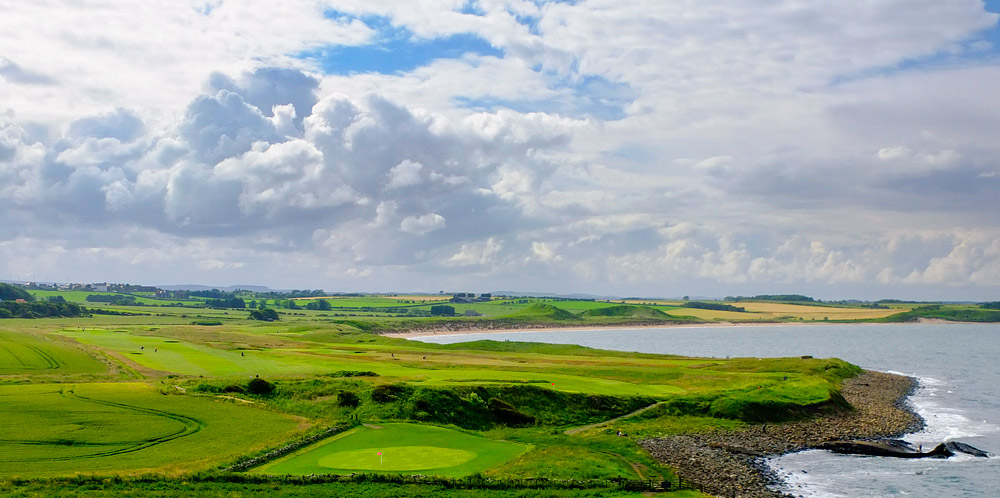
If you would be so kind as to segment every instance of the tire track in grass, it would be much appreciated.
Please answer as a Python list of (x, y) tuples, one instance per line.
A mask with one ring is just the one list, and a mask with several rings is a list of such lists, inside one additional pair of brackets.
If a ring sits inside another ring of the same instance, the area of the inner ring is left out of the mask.
[(65, 363), (50, 354), (41, 348), (36, 346), (29, 345), (25, 347), (27, 347), (40, 357), (44, 361), (49, 365), (40, 369), (57, 369), (61, 367)]
[(10, 348), (0, 343), (0, 349), (4, 350), (11, 357), (20, 364), (23, 369), (28, 370), (38, 370), (57, 369), (66, 364), (40, 347), (32, 345), (23, 345), (26, 349), (40, 358), (45, 365), (41, 366), (30, 363), (16, 353)]
[(9, 348), (0, 343), (0, 347), (4, 350), (15, 360), (23, 367), (27, 368), (28, 366), (24, 361)]
[(102, 443), (70, 440), (30, 440), (4, 441), (11, 443), (23, 445), (68, 446), (93, 447), (116, 446), (116, 448), (85, 455), (68, 456), (64, 457), (36, 458), (28, 460), (7, 460), (11, 462), (64, 461), (82, 459), (98, 458), (122, 455), (150, 448), (168, 442), (195, 434), (204, 428), (204, 424), (196, 419), (183, 415), (166, 411), (80, 396), (72, 392), (60, 392), (65, 397), (82, 402), (91, 403), (173, 420), (183, 424), (182, 428), (168, 433), (131, 442)]
[(180, 422), (184, 425), (182, 429), (163, 435), (140, 440), (134, 444), (120, 449), (88, 455), (81, 457), (66, 457), (59, 460), (82, 458), (94, 458), (119, 455), (139, 451), (180, 438), (192, 435), (202, 430), (205, 426), (198, 420), (181, 414), (109, 401), (85, 397), (71, 393), (66, 394), (81, 401), (93, 403), (170, 419)]

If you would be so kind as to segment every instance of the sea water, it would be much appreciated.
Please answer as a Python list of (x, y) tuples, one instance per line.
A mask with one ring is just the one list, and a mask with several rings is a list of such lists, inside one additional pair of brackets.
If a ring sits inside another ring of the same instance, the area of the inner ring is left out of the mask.
[(449, 343), (485, 339), (574, 344), (605, 349), (711, 357), (771, 357), (792, 356), (837, 357), (871, 370), (887, 371), (916, 377), (921, 385), (908, 402), (927, 421), (924, 430), (904, 437), (909, 443), (928, 449), (943, 441), (958, 440), (997, 455), (987, 459), (961, 455), (947, 459), (903, 459), (842, 455), (816, 450), (775, 457), (768, 462), (785, 483), (777, 489), (792, 495), (810, 498), (843, 497), (1000, 497), (1000, 324), (826, 324), (822, 325), (724, 326), (506, 332), (479, 334), (429, 336), (418, 339), (426, 342)]

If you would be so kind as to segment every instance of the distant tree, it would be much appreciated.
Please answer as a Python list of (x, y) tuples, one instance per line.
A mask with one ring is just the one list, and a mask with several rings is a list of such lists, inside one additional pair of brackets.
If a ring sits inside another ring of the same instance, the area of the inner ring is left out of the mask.
[(113, 294), (90, 294), (84, 299), (88, 302), (102, 302), (117, 305), (131, 306), (137, 304), (136, 298), (134, 296)]
[(688, 308), (703, 309), (721, 311), (742, 312), (746, 311), (744, 307), (738, 307), (726, 304), (710, 303), (695, 301), (688, 301), (683, 304), (683, 306)]
[(0, 302), (0, 318), (32, 318), (55, 317), (69, 317), (78, 316), (86, 312), (84, 308), (74, 303), (29, 302), (7, 301)]
[(779, 295), (758, 295), (749, 297), (743, 296), (736, 296), (738, 297), (728, 296), (724, 299), (727, 301), (744, 301), (748, 300), (769, 301), (800, 302), (816, 302), (813, 298), (807, 296), (794, 294), (781, 294)]
[(210, 290), (190, 291), (191, 296), (216, 299), (223, 299), (228, 297), (228, 293), (227, 293), (214, 288)]
[(432, 316), (455, 316), (455, 309), (453, 306), (443, 305), (433, 305), (430, 311)]
[(315, 310), (328, 311), (332, 309), (331, 305), (328, 301), (323, 299), (313, 300), (306, 304), (305, 308), (311, 310)]
[(46, 301), (52, 303), (65, 303), (66, 301), (64, 297), (60, 295), (51, 295), (53, 296), (48, 296), (46, 297)]
[(263, 309), (253, 310), (250, 312), (249, 319), (253, 320), (268, 321), (277, 321), (280, 319), (277, 313), (274, 309), (266, 308)]
[(18, 299), (22, 299), (26, 301), (33, 301), (34, 297), (27, 291), (19, 287), (4, 283), (0, 283), (0, 300), (9, 301), (15, 301)]

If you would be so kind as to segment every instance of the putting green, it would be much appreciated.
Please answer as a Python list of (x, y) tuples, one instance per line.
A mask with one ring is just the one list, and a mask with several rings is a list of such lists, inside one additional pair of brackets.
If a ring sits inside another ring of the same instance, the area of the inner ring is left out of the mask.
[(378, 472), (391, 473), (417, 473), (453, 477), (460, 477), (501, 465), (528, 451), (531, 446), (490, 439), (436, 426), (392, 422), (381, 427), (361, 427), (306, 448), (254, 470), (255, 473), (300, 475), (320, 473)]
[(395, 446), (383, 448), (369, 448), (337, 452), (320, 458), (318, 464), (332, 469), (363, 470), (410, 471), (451, 467), (463, 464), (477, 457), (476, 453), (459, 449), (445, 448), (430, 446)]

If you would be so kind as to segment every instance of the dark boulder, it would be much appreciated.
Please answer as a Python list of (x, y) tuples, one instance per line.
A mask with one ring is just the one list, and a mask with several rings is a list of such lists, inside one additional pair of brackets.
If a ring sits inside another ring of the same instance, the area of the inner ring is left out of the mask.
[(915, 450), (912, 446), (905, 442), (897, 440), (877, 441), (835, 441), (823, 443), (816, 447), (826, 449), (836, 453), (904, 458), (921, 458), (932, 457), (947, 458), (955, 454), (944, 444), (940, 444), (928, 452), (922, 452)]
[(988, 458), (990, 454), (986, 452), (967, 444), (956, 441), (943, 443), (950, 451), (957, 453), (964, 453), (979, 457)]

